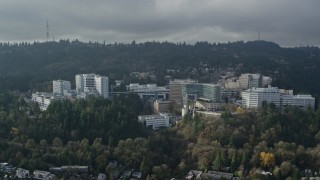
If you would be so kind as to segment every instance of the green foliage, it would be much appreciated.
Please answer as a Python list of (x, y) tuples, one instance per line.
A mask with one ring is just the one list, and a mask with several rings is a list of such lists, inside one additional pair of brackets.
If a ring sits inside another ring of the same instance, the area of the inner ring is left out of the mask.
[[(274, 80), (274, 85), (286, 88), (292, 88), (300, 92), (309, 92), (313, 94), (319, 94), (320, 86), (316, 79), (320, 74), (319, 66), (320, 52), (319, 48), (313, 47), (291, 48), (283, 48), (276, 44), (271, 42), (260, 41), (246, 42), (241, 41), (229, 43), (218, 43), (198, 42), (194, 45), (182, 43), (158, 42), (150, 42), (131, 44), (116, 43), (112, 44), (86, 43), (78, 41), (60, 40), (59, 42), (29, 43), (0, 43), (0, 57), (1, 61), (0, 74), (0, 92), (4, 92), (8, 90), (19, 90), (25, 92), (29, 90), (34, 90), (45, 91), (50, 89), (51, 80), (56, 79), (64, 79), (74, 82), (74, 75), (80, 73), (94, 72), (97, 73), (107, 73), (111, 80), (118, 79), (123, 79), (126, 83), (133, 82), (140, 82), (145, 83), (150, 82), (150, 79), (139, 79), (128, 76), (132, 72), (144, 72), (153, 71), (157, 78), (157, 83), (163, 85), (166, 81), (164, 77), (168, 75), (178, 78), (198, 78), (200, 82), (205, 81), (207, 82), (212, 81), (212, 72), (206, 74), (201, 71), (195, 74), (185, 72), (184, 69), (191, 67), (198, 67), (200, 61), (208, 67), (221, 68), (233, 67), (237, 74), (245, 72), (259, 72), (266, 75), (272, 75)], [(167, 73), (166, 69), (173, 69), (180, 70), (173, 73)], [(122, 86), (119, 90), (123, 90)]]
[(234, 151), (232, 157), (231, 164), (230, 168), (231, 166), (231, 172), (235, 172), (238, 168), (239, 164), (238, 163), (237, 153), (238, 152)]
[(217, 153), (215, 157), (215, 161), (214, 159), (212, 166), (214, 170), (218, 170), (219, 171), (221, 167), (222, 163), (221, 165), (221, 154), (219, 153)]

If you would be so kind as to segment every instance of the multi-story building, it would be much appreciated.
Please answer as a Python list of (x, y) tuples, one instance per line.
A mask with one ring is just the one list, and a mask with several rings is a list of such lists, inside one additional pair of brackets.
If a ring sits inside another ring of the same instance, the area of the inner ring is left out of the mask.
[(296, 95), (295, 97), (294, 95), (293, 102), (293, 106), (299, 107), (300, 109), (307, 110), (309, 108), (311, 108), (313, 111), (315, 108), (315, 98), (314, 98), (310, 95)]
[(160, 113), (169, 112), (170, 101), (166, 101), (156, 100), (154, 103), (154, 113)]
[(248, 89), (242, 92), (242, 106), (248, 108), (261, 108), (263, 102), (272, 103), (274, 103), (278, 108), (280, 105), (280, 93), (278, 88), (276, 87), (260, 88), (256, 88), (252, 87), (254, 88)]
[(109, 98), (108, 82), (108, 78), (104, 76), (102, 76), (96, 75), (94, 79), (95, 88), (100, 96), (104, 97), (105, 98)]
[(272, 103), (276, 105), (276, 107), (280, 107), (282, 109), (288, 106), (294, 106), (304, 110), (311, 108), (313, 111), (315, 107), (315, 98), (314, 98), (310, 95), (293, 95), (293, 91), (291, 90), (280, 90), (276, 87), (272, 87), (270, 86), (267, 88), (253, 88), (246, 90), (242, 92), (242, 106), (248, 108), (261, 108), (263, 102)]
[(314, 98), (310, 95), (300, 95), (284, 94), (286, 95), (281, 95), (281, 100), (282, 108), (284, 108), (288, 106), (294, 106), (304, 110), (308, 110), (306, 109), (311, 108), (313, 111), (315, 107), (315, 98)]
[(248, 89), (253, 87), (257, 87), (256, 88), (262, 87), (262, 82), (263, 78), (261, 74), (253, 74), (248, 73), (244, 74), (241, 74), (239, 78), (239, 85), (241, 89)]
[(150, 126), (155, 130), (160, 128), (161, 127), (170, 127), (169, 118), (168, 114), (159, 113), (161, 114), (148, 115), (144, 115), (138, 116), (138, 121), (143, 124), (147, 127), (151, 127)]
[(166, 100), (168, 97), (169, 91), (170, 90), (164, 87), (160, 87), (155, 84), (151, 84), (141, 85), (137, 83), (134, 83), (127, 86), (127, 90), (135, 93), (139, 95), (139, 97), (143, 99), (144, 98), (150, 98), (161, 99)]
[(108, 77), (96, 75), (97, 74), (79, 74), (75, 76), (76, 84), (76, 89), (79, 96), (84, 97), (89, 94), (97, 96), (101, 96), (105, 98), (108, 98), (109, 96), (109, 92)]
[(191, 100), (203, 99), (212, 102), (216, 103), (220, 103), (221, 101), (221, 86), (218, 84), (212, 84), (194, 83), (187, 83), (182, 86), (182, 95), (184, 99), (184, 104), (186, 104), (186, 100), (187, 100), (193, 99)]
[(177, 106), (182, 107), (183, 105), (183, 99), (182, 88), (185, 84), (190, 83), (196, 83), (196, 80), (186, 79), (175, 79), (177, 80), (170, 81), (169, 84), (169, 97), (170, 101), (175, 103)]
[(46, 110), (52, 101), (60, 100), (63, 99), (63, 96), (59, 95), (55, 95), (50, 93), (42, 92), (35, 92), (37, 93), (32, 93), (32, 101), (37, 102), (39, 106), (42, 111)]
[(65, 95), (63, 94), (71, 90), (71, 83), (69, 81), (61, 80), (54, 80), (53, 83), (53, 94), (58, 95)]
[(85, 92), (94, 91), (95, 89), (95, 76), (97, 75), (93, 74), (78, 74), (75, 76), (76, 84), (76, 89), (78, 93)]
[(272, 78), (267, 76), (263, 76), (262, 79), (262, 87), (269, 87), (267, 86), (271, 85), (272, 81)]

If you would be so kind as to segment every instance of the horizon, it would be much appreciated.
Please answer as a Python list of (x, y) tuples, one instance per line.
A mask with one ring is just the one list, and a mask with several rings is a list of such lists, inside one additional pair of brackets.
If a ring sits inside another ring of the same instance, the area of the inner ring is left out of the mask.
[(130, 42), (105, 42), (104, 40), (100, 41), (82, 41), (78, 39), (60, 39), (58, 40), (54, 39), (56, 40), (52, 40), (46, 41), (47, 40), (31, 41), (0, 41), (0, 44), (7, 44), (12, 45), (24, 43), (29, 43), (27, 44), (32, 45), (36, 43), (49, 43), (53, 42), (58, 43), (61, 41), (77, 42), (76, 41), (83, 43), (95, 43), (108, 45), (121, 44), (129, 45), (133, 43), (134, 41), (136, 44), (153, 43), (170, 43), (178, 45), (181, 44), (185, 43), (187, 45), (193, 46), (198, 43), (207, 43), (211, 45), (218, 44), (229, 44), (241, 42), (246, 43), (254, 42), (258, 42), (273, 43), (277, 45), (281, 48), (294, 48), (313, 47), (320, 48), (320, 46), (312, 45), (289, 46), (284, 46), (278, 43), (272, 41), (264, 40), (247, 40), (249, 41), (241, 40), (225, 42), (217, 42), (201, 41), (197, 41), (193, 43), (183, 42), (185, 41), (176, 42), (164, 40), (165, 41), (154, 41), (156, 40), (148, 41), (138, 42), (134, 40)]
[(58, 0), (53, 2), (36, 0), (25, 1), (11, 0), (1, 0), (0, 15), (0, 42), (22, 42), (45, 41), (49, 39), (78, 39), (85, 42), (94, 41), (111, 43), (115, 42), (128, 43), (134, 41), (139, 42), (154, 41), (185, 42), (191, 44), (202, 41), (222, 43), (241, 41), (250, 41), (262, 39), (276, 43), (284, 47), (320, 46), (319, 32), (320, 26), (316, 23), (320, 16), (318, 9), (320, 1), (314, 0), (303, 2), (299, 0), (285, 0), (281, 1), (273, 0), (268, 1), (248, 0), (244, 1), (228, 0), (203, 0), (199, 1), (185, 0), (141, 0), (133, 1), (127, 0), (115, 1), (109, 0), (101, 2), (96, 1), (88, 3), (84, 1), (74, 0), (66, 1)]

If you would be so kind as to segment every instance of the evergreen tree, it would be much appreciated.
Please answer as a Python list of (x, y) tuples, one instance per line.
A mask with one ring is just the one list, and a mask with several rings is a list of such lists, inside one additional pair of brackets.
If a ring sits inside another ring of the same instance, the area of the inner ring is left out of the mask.
[(213, 163), (213, 169), (215, 170), (219, 170), (221, 167), (221, 160), (220, 153), (218, 152)]
[(231, 171), (234, 172), (238, 169), (238, 162), (236, 150), (233, 152), (231, 163)]

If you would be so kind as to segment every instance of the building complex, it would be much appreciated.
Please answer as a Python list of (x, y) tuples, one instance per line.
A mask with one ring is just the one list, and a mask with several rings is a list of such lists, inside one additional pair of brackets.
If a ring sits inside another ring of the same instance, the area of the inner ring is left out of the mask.
[(67, 98), (86, 98), (88, 95), (101, 96), (105, 98), (109, 98), (109, 88), (108, 77), (94, 74), (79, 74), (75, 76), (76, 86), (76, 90), (71, 89), (71, 84), (69, 81), (61, 80), (54, 80), (52, 83), (52, 93), (42, 92), (37, 92), (32, 94), (31, 100), (39, 104), (40, 110), (46, 110), (50, 103), (57, 100), (61, 100)]
[(147, 127), (152, 127), (154, 130), (158, 129), (162, 127), (170, 127), (169, 118), (168, 114), (160, 113), (161, 114), (148, 115), (144, 115), (138, 116), (138, 121)]
[(169, 93), (169, 89), (165, 88), (167, 87), (161, 87), (156, 85), (158, 84), (149, 84), (141, 85), (138, 83), (133, 83), (129, 85), (127, 85), (127, 91), (136, 93), (142, 99), (146, 98), (149, 99), (149, 98), (160, 99), (166, 100), (168, 97)]
[(53, 83), (53, 94), (56, 95), (63, 95), (71, 90), (71, 83), (69, 81), (61, 80), (54, 80)]
[(87, 95), (102, 96), (102, 97), (107, 98), (109, 97), (109, 90), (108, 77), (94, 74), (79, 74), (75, 76), (76, 84), (76, 90), (79, 97), (86, 97)]
[(291, 90), (280, 90), (276, 87), (272, 87), (270, 86), (267, 88), (254, 88), (248, 89), (242, 92), (242, 106), (246, 108), (261, 108), (263, 103), (264, 102), (276, 104), (274, 105), (282, 109), (286, 107), (287, 106), (293, 106), (298, 107), (305, 110), (309, 108), (314, 109), (315, 107), (315, 98), (314, 98), (310, 95), (293, 95), (293, 91)]

